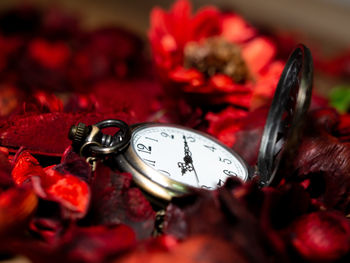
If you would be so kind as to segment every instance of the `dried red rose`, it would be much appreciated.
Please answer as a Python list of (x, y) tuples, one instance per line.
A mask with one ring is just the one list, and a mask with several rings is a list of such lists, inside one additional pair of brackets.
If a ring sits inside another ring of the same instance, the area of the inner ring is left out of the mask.
[[(173, 6), (168, 13), (159, 8), (154, 8), (151, 14), (151, 27), (149, 33), (149, 37), (151, 44), (155, 63), (167, 88), (167, 92), (182, 93), (193, 93), (203, 97), (196, 103), (229, 103), (246, 108), (255, 107), (254, 96), (270, 98), (276, 86), (276, 75), (281, 74), (283, 63), (277, 61), (281, 66), (270, 65), (275, 60), (276, 48), (273, 42), (266, 37), (259, 36), (254, 28), (252, 27), (236, 14), (230, 13), (223, 13), (212, 7), (203, 8), (192, 17), (190, 3), (186, 0), (179, 0)], [(253, 92), (258, 86), (260, 91)]]
[(339, 259), (350, 251), (350, 222), (340, 214), (336, 212), (323, 212), (317, 212), (305, 215), (295, 221), (292, 226), (289, 233), (291, 242), (296, 250), (299, 252), (302, 257), (313, 262), (333, 262)]

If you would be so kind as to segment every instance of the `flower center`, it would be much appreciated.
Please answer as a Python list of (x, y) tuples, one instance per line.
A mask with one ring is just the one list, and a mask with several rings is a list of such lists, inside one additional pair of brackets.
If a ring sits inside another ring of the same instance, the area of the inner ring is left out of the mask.
[(184, 51), (184, 66), (187, 68), (195, 68), (197, 69), (208, 77), (212, 76), (218, 73), (222, 73), (231, 77), (237, 83), (244, 83), (249, 76), (249, 73), (246, 65), (241, 55), (241, 50), (236, 44), (230, 43), (219, 37), (213, 37), (199, 43), (195, 42), (191, 42), (186, 45)]

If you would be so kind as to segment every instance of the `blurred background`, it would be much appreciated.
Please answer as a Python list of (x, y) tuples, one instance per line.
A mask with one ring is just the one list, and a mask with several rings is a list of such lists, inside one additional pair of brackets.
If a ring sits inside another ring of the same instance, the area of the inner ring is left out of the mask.
[[(204, 5), (210, 4), (222, 8), (235, 10), (254, 24), (266, 29), (293, 32), (307, 39), (306, 41), (316, 41), (324, 51), (331, 54), (334, 52), (340, 51), (350, 46), (350, 35), (349, 31), (350, 21), (350, 0), (237, 0), (217, 0), (213, 1), (205, 0), (191, 0), (196, 10)], [(149, 12), (155, 5), (167, 8), (175, 1), (169, 0), (136, 0), (130, 1), (118, 0), (31, 0), (0, 0), (0, 8), (5, 9), (20, 3), (34, 3), (39, 6), (45, 7), (50, 6), (57, 6), (80, 15), (84, 25), (88, 27), (94, 27), (106, 24), (118, 24), (126, 27), (145, 36), (149, 25)]]
[[(349, 31), (350, 21), (350, 0), (231, 0), (192, 0), (194, 11), (206, 5), (213, 5), (223, 10), (234, 10), (245, 18), (256, 27), (266, 32), (273, 32), (280, 36), (284, 35), (305, 44), (310, 47), (314, 55), (320, 55), (325, 58), (341, 55), (350, 49), (350, 35)], [(136, 33), (146, 40), (149, 26), (149, 16), (151, 9), (157, 6), (167, 9), (176, 1), (170, 0), (135, 0), (131, 1), (119, 0), (24, 0), (0, 0), (0, 11), (21, 4), (33, 4), (44, 9), (48, 7), (57, 7), (79, 18), (82, 28), (91, 29), (107, 25), (119, 25)], [(315, 83), (316, 88), (322, 95), (328, 95), (330, 88), (339, 85), (342, 81), (316, 72)]]

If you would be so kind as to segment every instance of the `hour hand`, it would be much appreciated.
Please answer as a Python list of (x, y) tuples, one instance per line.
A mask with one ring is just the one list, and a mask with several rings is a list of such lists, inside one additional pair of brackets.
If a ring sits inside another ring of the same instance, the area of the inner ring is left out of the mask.
[(194, 170), (192, 157), (189, 155), (187, 155), (183, 158), (184, 162), (178, 162), (178, 167), (182, 169), (181, 170), (182, 175), (184, 175), (188, 170), (189, 172)]
[(184, 175), (188, 170), (189, 172), (194, 170), (193, 163), (192, 154), (189, 149), (187, 141), (185, 136), (183, 136), (184, 144), (184, 155), (185, 153), (184, 159), (183, 157), (184, 162), (178, 162), (178, 167), (182, 169), (181, 170), (182, 175)]

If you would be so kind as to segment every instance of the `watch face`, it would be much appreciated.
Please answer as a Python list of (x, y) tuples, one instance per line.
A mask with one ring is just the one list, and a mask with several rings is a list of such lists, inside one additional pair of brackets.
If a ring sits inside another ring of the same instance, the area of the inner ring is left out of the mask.
[(151, 125), (136, 129), (133, 134), (131, 140), (131, 145), (136, 155), (143, 163), (169, 178), (178, 182), (199, 188), (214, 189), (222, 185), (226, 181), (227, 177), (234, 176), (238, 177), (243, 180), (246, 180), (248, 176), (248, 171), (243, 161), (234, 153), (213, 138), (195, 131), (177, 127), (161, 125)]

